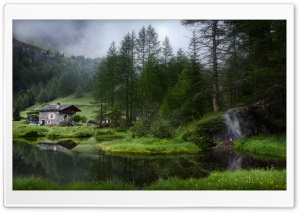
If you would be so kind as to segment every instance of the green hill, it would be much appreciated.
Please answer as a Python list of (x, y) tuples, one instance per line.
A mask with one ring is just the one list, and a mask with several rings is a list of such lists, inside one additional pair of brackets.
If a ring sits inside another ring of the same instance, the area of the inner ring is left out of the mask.
[(58, 103), (60, 103), (62, 105), (68, 104), (73, 105), (77, 107), (82, 111), (77, 113), (79, 114), (79, 115), (88, 117), (87, 118), (87, 120), (95, 119), (96, 112), (95, 114), (95, 112), (97, 109), (93, 103), (93, 99), (91, 95), (91, 93), (84, 93), (82, 98), (75, 98), (75, 94), (70, 95), (66, 97), (61, 98), (57, 98), (54, 100), (50, 102), (44, 103), (38, 103), (33, 105), (21, 112), (21, 116), (24, 117), (28, 116), (26, 114), (26, 113), (31, 110), (37, 110), (46, 105), (55, 105)]

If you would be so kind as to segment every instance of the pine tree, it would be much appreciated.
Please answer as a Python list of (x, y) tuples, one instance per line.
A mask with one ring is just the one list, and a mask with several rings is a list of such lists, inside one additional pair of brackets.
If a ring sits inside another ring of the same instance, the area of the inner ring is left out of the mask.
[(136, 40), (137, 58), (138, 65), (141, 67), (141, 70), (144, 70), (145, 63), (146, 59), (146, 55), (147, 37), (146, 28), (143, 26), (141, 30), (139, 31), (137, 40)]
[(149, 25), (146, 31), (146, 50), (147, 60), (149, 61), (150, 58), (154, 59), (158, 59), (160, 52), (160, 42), (158, 40), (158, 35), (154, 28), (150, 25)]
[(186, 20), (181, 23), (187, 27), (190, 26), (196, 28), (195, 34), (197, 34), (196, 41), (201, 47), (202, 52), (203, 51), (204, 55), (202, 55), (201, 59), (206, 60), (208, 65), (210, 65), (212, 78), (211, 84), (212, 90), (212, 102), (214, 112), (218, 112), (219, 108), (218, 93), (219, 95), (218, 76), (218, 66), (219, 60), (218, 56), (222, 50), (223, 38), (224, 34), (223, 29), (223, 21), (217, 20)]
[(122, 80), (121, 85), (121, 86), (123, 93), (123, 100), (125, 109), (126, 123), (127, 126), (131, 124), (133, 119), (134, 119), (133, 108), (133, 104), (136, 104), (134, 96), (136, 95), (135, 91), (136, 81), (135, 55), (135, 48), (136, 50), (135, 44), (136, 36), (134, 32), (130, 33), (132, 34), (129, 33), (125, 36), (121, 42), (120, 53), (120, 75)]
[(81, 98), (83, 95), (83, 91), (81, 86), (79, 85), (78, 85), (75, 92), (75, 98)]
[(20, 112), (19, 108), (15, 108), (13, 112), (13, 121), (20, 121), (21, 119)]
[(168, 37), (166, 36), (164, 41), (162, 43), (162, 55), (163, 55), (162, 57), (164, 66), (164, 70), (168, 69), (167, 68), (167, 65), (173, 56), (173, 50)]

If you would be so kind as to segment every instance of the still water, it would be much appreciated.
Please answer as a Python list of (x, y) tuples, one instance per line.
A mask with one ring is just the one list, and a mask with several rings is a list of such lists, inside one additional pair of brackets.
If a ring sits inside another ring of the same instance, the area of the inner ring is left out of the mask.
[(286, 169), (286, 160), (282, 158), (272, 157), (260, 157), (232, 152), (226, 152), (210, 150), (202, 151), (196, 154), (153, 155), (114, 155), (96, 150), (93, 143), (85, 142), (81, 141), (79, 145), (74, 144), (70, 139), (56, 144), (32, 144), (22, 141), (14, 141), (13, 146), (13, 177), (24, 176), (34, 176), (54, 181), (60, 183), (68, 183), (74, 181), (82, 181), (84, 182), (93, 180), (100, 181), (104, 181), (110, 179), (120, 182), (132, 182), (138, 190), (160, 178), (176, 177), (183, 178), (202, 178), (208, 176), (210, 172), (217, 171), (248, 169)]

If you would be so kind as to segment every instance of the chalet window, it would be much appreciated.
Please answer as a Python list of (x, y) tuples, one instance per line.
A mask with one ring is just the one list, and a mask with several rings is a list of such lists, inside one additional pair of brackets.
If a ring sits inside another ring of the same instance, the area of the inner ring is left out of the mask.
[(55, 118), (55, 114), (53, 113), (51, 113), (48, 115), (49, 119), (54, 119)]
[(51, 124), (51, 121), (49, 120), (48, 119), (47, 124)]

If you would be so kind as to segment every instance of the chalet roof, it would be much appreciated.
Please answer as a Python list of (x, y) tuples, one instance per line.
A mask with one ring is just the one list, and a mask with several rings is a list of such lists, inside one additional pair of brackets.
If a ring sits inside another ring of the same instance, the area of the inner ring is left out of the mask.
[(70, 108), (71, 109), (75, 110), (77, 112), (78, 110), (78, 112), (82, 111), (75, 106), (73, 105), (48, 105), (46, 106), (45, 106), (39, 109), (38, 111), (41, 112), (47, 112), (62, 111)]

